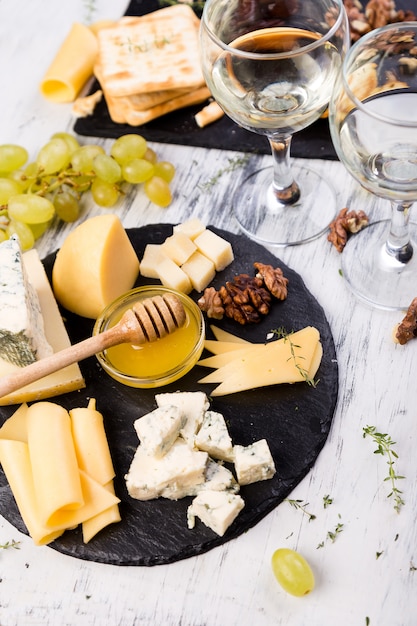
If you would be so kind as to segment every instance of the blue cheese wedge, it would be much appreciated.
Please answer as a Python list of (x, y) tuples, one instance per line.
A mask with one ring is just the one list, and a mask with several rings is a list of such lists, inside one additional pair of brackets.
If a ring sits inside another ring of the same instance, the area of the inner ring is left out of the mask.
[(233, 444), (224, 418), (222, 414), (218, 412), (209, 410), (205, 412), (200, 430), (198, 432), (195, 439), (195, 444), (198, 449), (206, 451), (212, 458), (227, 461), (232, 461), (234, 457)]
[(205, 475), (205, 481), (203, 485), (197, 485), (197, 493), (202, 490), (219, 491), (228, 491), (234, 493), (239, 493), (240, 487), (231, 471), (223, 465), (209, 458)]
[(182, 412), (178, 407), (167, 405), (168, 406), (159, 407), (153, 411), (141, 417), (134, 422), (134, 427), (141, 443), (143, 449), (150, 455), (161, 457), (168, 451), (178, 437), (180, 430), (184, 424), (185, 418)]
[(234, 450), (235, 459), (234, 459), (236, 474), (238, 482), (241, 486), (264, 480), (268, 480), (274, 476), (276, 472), (275, 465), (267, 441), (263, 439), (247, 446), (235, 445)]
[(220, 536), (224, 535), (226, 531), (236, 518), (239, 513), (244, 507), (244, 501), (240, 495), (222, 491), (212, 491), (206, 490), (200, 492), (192, 502), (187, 511), (187, 517), (188, 527), (191, 529), (195, 527), (195, 518), (197, 517), (208, 527)]
[(43, 319), (38, 295), (28, 278), (23, 261), (19, 240), (15, 237), (0, 243), (0, 358), (8, 363), (21, 367), (53, 354), (53, 350), (46, 338)]
[(170, 392), (166, 393), (156, 394), (155, 399), (158, 407), (170, 405), (177, 406), (182, 412), (185, 417), (185, 423), (180, 432), (181, 435), (190, 447), (194, 447), (195, 436), (202, 423), (204, 414), (209, 407), (209, 402), (205, 393), (201, 392)]
[(127, 489), (130, 496), (139, 500), (148, 500), (160, 497), (164, 494), (164, 498), (173, 495), (172, 499), (177, 499), (174, 494), (183, 490), (205, 482), (205, 471), (208, 459), (207, 453), (191, 449), (182, 439), (178, 438), (164, 456), (159, 458), (148, 454), (140, 444), (137, 449), (128, 472), (125, 477)]

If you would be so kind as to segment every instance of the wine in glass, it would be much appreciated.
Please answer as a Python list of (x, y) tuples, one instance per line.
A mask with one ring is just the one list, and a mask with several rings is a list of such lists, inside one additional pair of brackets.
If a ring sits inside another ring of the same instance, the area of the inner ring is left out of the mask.
[(248, 177), (233, 196), (234, 214), (244, 234), (264, 244), (283, 246), (297, 244), (314, 239), (327, 229), (336, 212), (335, 193), (331, 185), (313, 170), (293, 164), (290, 157), (291, 140), (294, 133), (308, 127), (325, 112), (344, 55), (349, 45), (349, 27), (342, 0), (206, 0), (201, 22), (201, 51), (204, 76), (214, 98), (229, 117), (245, 129), (266, 136), (272, 151), (273, 167), (261, 169)]
[[(417, 199), (417, 73), (415, 69), (417, 61), (417, 22), (403, 22), (375, 30), (361, 38), (350, 50), (346, 57), (330, 103), (330, 125), (332, 137), (338, 156), (352, 176), (369, 192), (391, 202), (392, 211), (390, 220), (378, 220), (350, 239), (342, 254), (342, 272), (350, 287), (363, 301), (383, 309), (392, 310), (407, 309), (417, 292), (416, 226), (410, 222), (411, 207)], [(366, 211), (366, 207), (358, 207)]]

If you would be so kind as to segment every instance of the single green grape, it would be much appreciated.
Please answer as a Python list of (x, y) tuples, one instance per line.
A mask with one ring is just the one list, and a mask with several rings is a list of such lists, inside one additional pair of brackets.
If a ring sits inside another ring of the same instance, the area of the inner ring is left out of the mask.
[(162, 178), (167, 182), (170, 183), (174, 177), (175, 173), (175, 166), (167, 161), (160, 161), (155, 164), (155, 175), (156, 175)]
[(91, 172), (93, 169), (93, 162), (95, 157), (99, 154), (105, 154), (105, 150), (102, 146), (91, 144), (82, 146), (74, 152), (71, 157), (71, 164), (73, 169), (77, 172), (84, 174)]
[(111, 184), (118, 182), (122, 177), (122, 171), (121, 167), (117, 161), (109, 155), (105, 154), (98, 154), (93, 161), (93, 168), (96, 175), (102, 180)]
[(57, 132), (52, 135), (51, 139), (59, 138), (60, 139), (64, 140), (67, 145), (69, 151), (71, 155), (78, 149), (80, 148), (80, 145), (77, 139), (72, 135), (68, 133), (64, 132)]
[(143, 183), (151, 178), (154, 174), (154, 165), (150, 162), (144, 159), (135, 158), (123, 165), (122, 170), (123, 179), (129, 183), (134, 184), (139, 184)]
[(273, 572), (277, 580), (284, 590), (290, 594), (299, 597), (309, 594), (314, 588), (315, 583), (313, 571), (304, 557), (295, 551), (287, 548), (280, 548), (273, 553), (271, 563)]
[(49, 141), (40, 149), (36, 158), (36, 162), (41, 169), (42, 173), (49, 174), (53, 174), (61, 171), (67, 168), (70, 162), (71, 154), (66, 141), (60, 138), (56, 138)]
[(29, 224), (35, 224), (49, 221), (55, 216), (55, 209), (51, 201), (44, 197), (33, 194), (18, 194), (10, 198), (8, 204), (8, 211), (10, 219)]
[(93, 199), (97, 205), (107, 208), (109, 208), (115, 205), (119, 197), (119, 192), (116, 186), (109, 183), (98, 178), (93, 181), (91, 188), (91, 192)]
[(0, 178), (0, 205), (6, 205), (11, 197), (15, 195), (21, 194), (23, 190), (23, 186), (16, 181), (12, 179), (8, 178)]
[(23, 147), (15, 144), (2, 144), (0, 147), (0, 171), (4, 173), (9, 173), (20, 168), (27, 162), (28, 158), (28, 154), (27, 150)]
[(131, 134), (126, 134), (116, 139), (113, 143), (110, 150), (110, 154), (121, 166), (135, 158), (143, 158), (147, 149), (147, 142), (141, 135)]
[(80, 214), (80, 207), (78, 199), (71, 192), (64, 190), (57, 193), (54, 198), (53, 203), (56, 213), (60, 219), (66, 222), (73, 222), (77, 220)]
[(150, 200), (157, 205), (164, 208), (170, 204), (172, 200), (172, 195), (170, 190), (169, 185), (164, 179), (159, 176), (154, 176), (144, 183), (144, 189), (145, 193)]
[(11, 172), (6, 176), (11, 180), (16, 181), (19, 185), (21, 190), (20, 193), (26, 191), (29, 187), (32, 181), (31, 180), (25, 173), (23, 170), (13, 170), (15, 171)]
[(144, 159), (154, 164), (157, 162), (158, 156), (157, 158), (157, 153), (151, 148), (148, 146), (143, 156)]
[(51, 221), (46, 222), (37, 224), (32, 224), (28, 225), (30, 228), (33, 234), (35, 240), (39, 239), (47, 230), (50, 226), (51, 225)]
[(6, 229), (6, 233), (9, 238), (14, 235), (18, 236), (22, 250), (26, 251), (32, 248), (35, 242), (35, 238), (33, 233), (29, 225), (20, 221), (11, 219)]

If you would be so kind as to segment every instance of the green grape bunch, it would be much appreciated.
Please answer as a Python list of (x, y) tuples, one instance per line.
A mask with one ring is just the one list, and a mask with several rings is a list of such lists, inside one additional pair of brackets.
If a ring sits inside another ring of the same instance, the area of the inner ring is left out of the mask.
[(80, 201), (84, 193), (89, 192), (97, 205), (106, 208), (114, 207), (123, 192), (124, 184), (143, 185), (143, 190), (150, 201), (161, 207), (167, 207), (172, 201), (170, 184), (175, 174), (175, 167), (167, 161), (159, 161), (156, 152), (149, 147), (144, 137), (134, 134), (126, 134), (113, 141), (108, 155), (102, 146), (93, 144), (80, 145), (77, 139), (68, 132), (55, 133), (40, 149), (34, 161), (28, 163), (29, 155), (25, 148), (16, 144), (0, 144), (0, 243), (16, 233), (24, 250), (30, 249), (38, 238), (46, 231), (56, 216), (64, 222), (73, 222), (78, 219), (81, 209)]

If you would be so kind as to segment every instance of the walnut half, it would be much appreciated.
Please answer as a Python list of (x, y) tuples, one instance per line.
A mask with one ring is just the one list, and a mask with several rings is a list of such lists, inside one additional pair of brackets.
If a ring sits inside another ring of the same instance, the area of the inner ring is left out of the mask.
[(417, 297), (412, 300), (405, 316), (402, 321), (398, 326), (395, 333), (395, 340), (402, 345), (406, 344), (410, 340), (417, 337)]
[(358, 232), (363, 228), (368, 225), (369, 220), (364, 211), (351, 211), (347, 208), (343, 208), (335, 219), (331, 223), (329, 227), (330, 231), (327, 238), (336, 248), (341, 253), (346, 245), (349, 235)]

